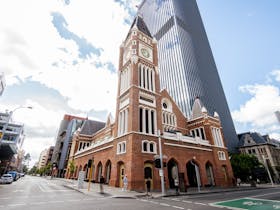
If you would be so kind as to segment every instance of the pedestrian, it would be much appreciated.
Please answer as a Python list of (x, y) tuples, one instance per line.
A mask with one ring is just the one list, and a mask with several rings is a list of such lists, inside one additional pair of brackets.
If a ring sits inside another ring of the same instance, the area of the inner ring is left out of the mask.
[(174, 181), (174, 185), (176, 190), (176, 195), (179, 195), (179, 181), (178, 177), (175, 177)]
[(101, 176), (100, 179), (100, 193), (103, 194), (104, 192), (103, 183), (104, 185), (105, 180), (103, 176)]
[(149, 177), (146, 181), (146, 192), (147, 190), (146, 195), (149, 195), (151, 187), (151, 181)]
[(127, 191), (128, 182), (127, 175), (125, 175), (123, 179), (123, 187), (122, 191)]
[(241, 180), (238, 176), (237, 181), (237, 185), (240, 186), (241, 182)]

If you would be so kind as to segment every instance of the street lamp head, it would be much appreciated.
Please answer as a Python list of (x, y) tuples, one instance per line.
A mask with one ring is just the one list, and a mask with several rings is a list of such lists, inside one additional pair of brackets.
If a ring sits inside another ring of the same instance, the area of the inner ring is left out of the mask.
[(34, 108), (32, 106), (28, 106), (25, 108), (32, 109)]

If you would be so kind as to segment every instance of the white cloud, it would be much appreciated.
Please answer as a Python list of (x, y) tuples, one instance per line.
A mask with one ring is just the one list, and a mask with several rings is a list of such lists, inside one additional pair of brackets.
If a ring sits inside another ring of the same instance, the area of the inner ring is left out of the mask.
[[(280, 97), (279, 93), (280, 93), (279, 87), (275, 86), (271, 84), (256, 84), (254, 85), (247, 85), (240, 87), (240, 91), (244, 93), (250, 94), (252, 97), (242, 105), (240, 106), (239, 110), (235, 110), (232, 112), (232, 116), (235, 122), (247, 125), (245, 128), (249, 126), (252, 130), (273, 135), (275, 137), (280, 137), (280, 126), (278, 122), (274, 112), (280, 109)], [(277, 76), (275, 79), (277, 80)]]
[[(7, 87), (11, 87), (16, 84), (31, 81), (36, 81), (60, 93), (62, 97), (66, 98), (69, 110), (77, 110), (82, 113), (86, 113), (90, 110), (114, 112), (117, 92), (117, 72), (113, 73), (104, 65), (97, 68), (94, 64), (113, 63), (118, 71), (119, 47), (129, 30), (129, 26), (123, 22), (125, 18), (132, 20), (126, 8), (113, 0), (99, 1), (85, 0), (81, 1), (71, 0), (69, 5), (65, 5), (62, 0), (52, 1), (44, 0), (40, 1), (34, 0), (19, 1), (18, 0), (0, 1), (0, 71), (5, 73)], [(58, 128), (65, 111), (65, 107), (53, 107), (34, 98), (25, 99), (19, 104), (11, 103), (8, 96), (6, 100), (0, 104), (0, 110), (12, 110), (21, 105), (26, 106), (33, 105), (33, 110), (24, 109), (14, 112), (14, 119), (25, 124), (27, 135), (23, 146), (26, 151), (31, 153), (32, 158), (38, 158), (41, 151), (50, 144), (54, 144), (55, 136), (46, 136), (48, 132), (53, 135)], [(67, 40), (61, 37), (52, 22), (52, 12), (57, 12), (63, 15), (68, 24), (67, 29), (79, 37), (85, 39), (94, 47), (104, 49), (99, 57), (93, 56), (86, 60), (79, 58), (79, 50), (77, 44), (72, 40)], [(141, 0), (128, 1), (124, 4), (136, 10), (136, 6)], [(74, 60), (77, 65), (72, 65)]]
[(31, 161), (29, 163), (29, 168), (31, 168), (35, 163), (39, 161), (40, 154), (44, 149), (49, 148), (49, 147), (54, 145), (54, 139), (49, 137), (50, 138), (34, 138), (26, 137), (24, 141), (23, 148), (23, 150), (27, 153), (25, 154), (30, 153), (31, 157)]
[(279, 82), (280, 82), (280, 70), (275, 70), (273, 71), (272, 71), (271, 75), (274, 76), (275, 76), (275, 80)]

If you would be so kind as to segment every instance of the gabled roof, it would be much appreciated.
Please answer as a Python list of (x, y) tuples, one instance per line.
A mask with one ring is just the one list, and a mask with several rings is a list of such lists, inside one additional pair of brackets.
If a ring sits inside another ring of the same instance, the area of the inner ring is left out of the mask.
[(92, 120), (85, 120), (81, 128), (80, 134), (85, 135), (92, 135), (103, 128), (104, 128), (106, 123)]
[(238, 135), (239, 141), (239, 142), (238, 146), (240, 147), (245, 145), (245, 141), (246, 135), (249, 135), (253, 140), (256, 144), (264, 144), (268, 143), (266, 139), (267, 138), (265, 138), (258, 133), (256, 132), (245, 132), (247, 133), (243, 133)]
[(152, 36), (142, 17), (141, 17), (138, 15), (137, 15), (134, 20), (131, 26), (130, 30), (134, 27), (135, 27), (140, 31), (147, 35), (148, 36), (152, 38)]

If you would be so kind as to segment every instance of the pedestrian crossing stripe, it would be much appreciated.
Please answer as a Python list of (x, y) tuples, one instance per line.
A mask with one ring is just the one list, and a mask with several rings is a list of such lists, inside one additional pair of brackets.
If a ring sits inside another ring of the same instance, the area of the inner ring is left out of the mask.
[(219, 207), (225, 207), (229, 209), (240, 210), (280, 210), (280, 201), (271, 200), (263, 199), (250, 198), (248, 197), (249, 198), (244, 198), (231, 200), (213, 203), (209, 205)]

